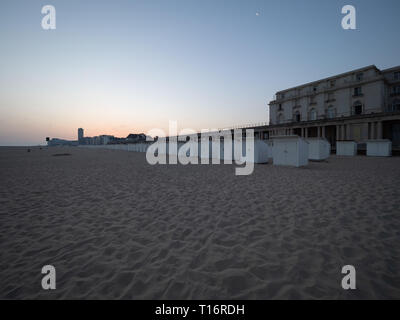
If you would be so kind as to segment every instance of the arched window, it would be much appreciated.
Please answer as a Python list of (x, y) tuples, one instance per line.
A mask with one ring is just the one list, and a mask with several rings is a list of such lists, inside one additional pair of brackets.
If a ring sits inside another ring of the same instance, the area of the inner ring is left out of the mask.
[(336, 117), (336, 111), (335, 109), (332, 105), (328, 107), (327, 112), (327, 116), (330, 120), (331, 119)]
[(314, 108), (310, 110), (309, 116), (309, 120), (314, 121), (312, 120), (317, 120), (317, 113), (315, 109)]
[(400, 100), (398, 99), (397, 99), (393, 101), (392, 107), (392, 111), (400, 111)]
[(359, 115), (363, 113), (363, 107), (361, 102), (360, 101), (356, 101), (353, 105), (353, 115)]
[(283, 114), (278, 114), (277, 119), (277, 124), (279, 124), (283, 123), (284, 119)]
[(296, 122), (300, 122), (301, 120), (301, 115), (299, 111), (296, 111), (294, 114), (294, 121)]

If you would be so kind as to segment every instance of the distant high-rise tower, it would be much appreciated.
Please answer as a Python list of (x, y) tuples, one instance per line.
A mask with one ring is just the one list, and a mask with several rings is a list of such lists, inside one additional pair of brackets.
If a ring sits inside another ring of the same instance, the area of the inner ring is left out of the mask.
[(83, 128), (79, 128), (78, 131), (78, 143), (81, 144), (83, 143), (84, 133), (84, 132)]

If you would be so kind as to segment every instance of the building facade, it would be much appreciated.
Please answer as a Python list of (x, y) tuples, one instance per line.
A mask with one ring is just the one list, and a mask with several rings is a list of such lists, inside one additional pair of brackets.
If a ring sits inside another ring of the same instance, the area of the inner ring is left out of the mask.
[(270, 125), (262, 128), (255, 128), (257, 137), (264, 139), (278, 135), (298, 135), (302, 137), (325, 137), (334, 146), (336, 141), (343, 140), (352, 140), (359, 142), (371, 139), (391, 139), (394, 146), (400, 147), (400, 66), (380, 71), (375, 65), (367, 67), (277, 92), (274, 100), (269, 103)]
[(82, 128), (78, 128), (78, 140), (79, 144), (83, 144), (84, 136), (84, 129)]

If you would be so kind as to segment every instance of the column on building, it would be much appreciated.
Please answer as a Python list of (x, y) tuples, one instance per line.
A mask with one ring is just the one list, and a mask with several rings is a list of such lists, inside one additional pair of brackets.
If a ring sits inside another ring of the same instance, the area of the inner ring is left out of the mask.
[(375, 122), (371, 122), (371, 139), (376, 139), (376, 124)]
[(345, 131), (346, 133), (346, 138), (344, 139), (349, 140), (351, 139), (351, 126), (352, 125), (348, 124), (347, 123)]
[(363, 125), (362, 139), (369, 139), (369, 123), (367, 122), (366, 121)]
[(382, 139), (382, 121), (378, 121), (380, 122), (377, 122), (377, 139)]
[(368, 139), (372, 139), (372, 123), (370, 122), (368, 122)]

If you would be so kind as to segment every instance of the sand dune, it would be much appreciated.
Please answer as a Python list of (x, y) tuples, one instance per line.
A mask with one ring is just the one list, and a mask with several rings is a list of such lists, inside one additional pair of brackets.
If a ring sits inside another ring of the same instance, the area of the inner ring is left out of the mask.
[[(240, 299), (345, 299), (400, 298), (400, 158), (331, 157), (328, 162), (313, 163), (302, 169), (257, 165), (251, 176), (235, 176), (233, 165), (179, 165), (149, 166), (143, 153), (73, 148), (32, 149), (28, 154), (25, 148), (0, 148), (0, 298), (7, 299), (65, 298), (70, 299)], [(341, 267), (347, 264), (355, 265), (357, 272), (357, 291), (344, 291), (341, 287)], [(47, 264), (55, 265), (57, 272), (57, 289), (52, 291), (41, 290), (41, 267)], [(51, 156), (66, 153), (70, 156)]]

